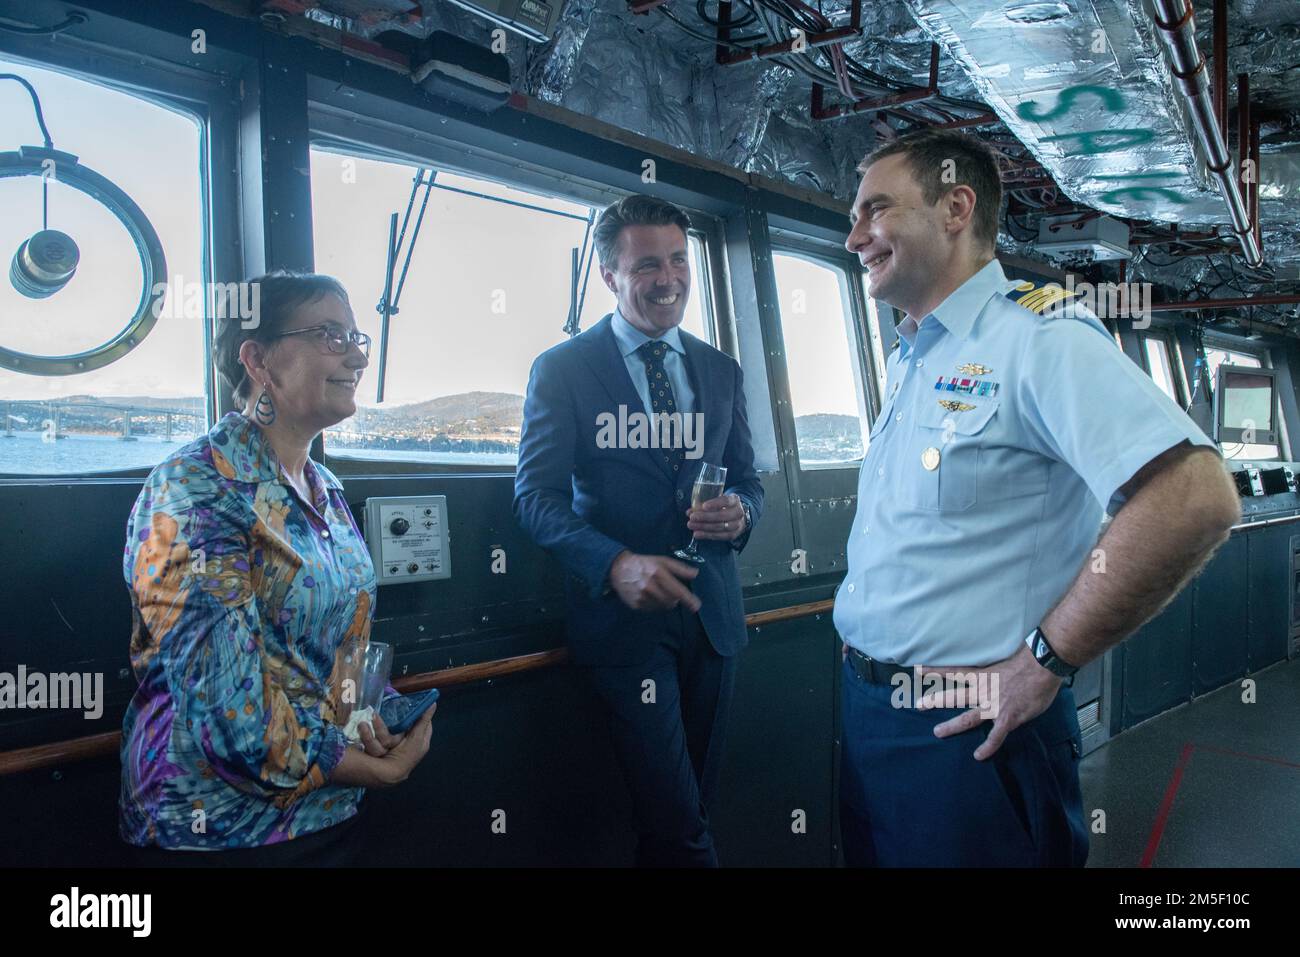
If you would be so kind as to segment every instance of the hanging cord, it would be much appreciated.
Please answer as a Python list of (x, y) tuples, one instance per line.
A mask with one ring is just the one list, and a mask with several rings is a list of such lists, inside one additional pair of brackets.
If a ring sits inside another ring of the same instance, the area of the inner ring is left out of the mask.
[(35, 115), (44, 140), (44, 148), (53, 150), (53, 143), (46, 124), (38, 95), (32, 85), (24, 78), (15, 74), (5, 73), (0, 73), (0, 79), (14, 80), (24, 86), (32, 99)]
[[(6, 79), (18, 82), (26, 89), (31, 98), (37, 122), (42, 134), (45, 149), (53, 150), (53, 142), (46, 124), (38, 94), (29, 81), (19, 75), (7, 73), (0, 73), (0, 80)], [(43, 172), (42, 179), (42, 229), (48, 229), (48, 184), (49, 176)], [(19, 29), (6, 27), (5, 29)]]
[[(1189, 411), (1195, 403), (1201, 387), (1203, 377), (1208, 377), (1208, 365), (1205, 353), (1203, 335), (1205, 320), (1198, 318), (1192, 327), (1192, 336), (1195, 353), (1193, 372), (1194, 383), (1188, 406), (1184, 411)], [(1211, 396), (1210, 387), (1207, 381), (1207, 391)]]

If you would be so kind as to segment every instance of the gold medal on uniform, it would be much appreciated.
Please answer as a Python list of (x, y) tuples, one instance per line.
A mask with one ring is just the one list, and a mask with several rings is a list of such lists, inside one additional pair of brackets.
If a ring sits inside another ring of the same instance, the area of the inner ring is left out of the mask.
[(941, 458), (939, 450), (934, 447), (928, 447), (921, 453), (921, 465), (928, 471), (933, 471), (938, 468)]

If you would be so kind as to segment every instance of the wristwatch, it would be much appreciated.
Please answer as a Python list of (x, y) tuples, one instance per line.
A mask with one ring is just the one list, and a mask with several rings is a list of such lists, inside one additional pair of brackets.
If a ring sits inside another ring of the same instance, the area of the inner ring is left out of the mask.
[(1078, 666), (1072, 666), (1059, 657), (1049, 643), (1040, 626), (1036, 627), (1027, 637), (1025, 642), (1039, 664), (1057, 676), (1071, 680), (1078, 670)]
[[(753, 526), (751, 509), (748, 503), (742, 497), (741, 501), (743, 514), (745, 523), (745, 527), (742, 531), (742, 535), (750, 531)], [(741, 547), (738, 543), (741, 536), (738, 536), (730, 541), (730, 545), (733, 551), (739, 552)]]

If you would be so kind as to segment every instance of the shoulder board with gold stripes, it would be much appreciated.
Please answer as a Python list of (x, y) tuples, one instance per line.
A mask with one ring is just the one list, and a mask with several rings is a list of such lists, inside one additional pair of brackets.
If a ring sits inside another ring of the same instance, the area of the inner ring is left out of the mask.
[(1037, 285), (1029, 281), (1021, 281), (1007, 294), (1007, 298), (1041, 315), (1060, 302), (1078, 296), (1077, 292), (1069, 290), (1054, 282), (1041, 285)]

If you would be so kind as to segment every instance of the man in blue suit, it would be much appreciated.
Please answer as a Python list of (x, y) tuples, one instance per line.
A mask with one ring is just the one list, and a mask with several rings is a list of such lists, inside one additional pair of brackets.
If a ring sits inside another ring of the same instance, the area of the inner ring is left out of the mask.
[[(632, 796), (639, 866), (717, 866), (706, 808), (715, 792), (738, 652), (748, 643), (736, 559), (761, 511), (764, 494), (754, 466), (740, 368), (732, 358), (679, 329), (691, 285), (685, 212), (662, 200), (634, 194), (606, 209), (593, 230), (603, 281), (617, 296), (618, 308), (588, 331), (543, 353), (533, 364), (525, 404), (514, 500), (515, 516), (536, 541), (559, 559), (566, 571), (567, 638), (575, 663), (584, 670), (611, 711), (614, 745)], [(704, 462), (727, 468), (726, 492), (690, 510), (693, 483)], [(668, 557), (694, 534), (704, 564), (696, 566)]]

